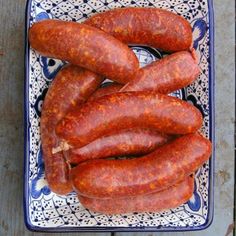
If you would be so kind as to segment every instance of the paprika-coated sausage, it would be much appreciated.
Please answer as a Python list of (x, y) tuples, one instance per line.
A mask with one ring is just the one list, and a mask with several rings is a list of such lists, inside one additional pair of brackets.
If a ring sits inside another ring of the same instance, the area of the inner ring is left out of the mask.
[(102, 87), (98, 89), (89, 97), (88, 101), (94, 100), (95, 99), (99, 97), (117, 92), (123, 87), (123, 85), (116, 83), (112, 83), (104, 87)]
[(124, 198), (102, 199), (83, 197), (85, 196), (78, 195), (79, 200), (83, 206), (91, 211), (107, 214), (123, 214), (135, 212), (159, 212), (163, 210), (167, 210), (168, 209), (177, 207), (186, 202), (190, 199), (193, 193), (194, 189), (194, 180), (193, 176), (189, 176), (183, 180), (183, 181), (172, 186), (165, 190), (148, 194)]
[(202, 116), (199, 110), (190, 104), (177, 98), (148, 91), (137, 92), (121, 92), (103, 96), (93, 101), (88, 102), (68, 113), (59, 123), (56, 128), (56, 132), (60, 138), (68, 144), (75, 147), (81, 147), (100, 137), (105, 136), (111, 133), (118, 132), (119, 130), (140, 127), (154, 129), (162, 133), (177, 134), (184, 134), (196, 132), (202, 126)]
[(66, 163), (62, 153), (52, 153), (52, 149), (60, 143), (55, 133), (55, 126), (63, 117), (70, 108), (84, 102), (99, 86), (102, 81), (101, 77), (91, 72), (73, 65), (67, 65), (59, 71), (49, 88), (42, 106), (42, 111), (40, 125), (43, 155), (45, 166), (45, 173), (50, 189), (57, 194), (66, 194), (72, 191), (72, 186), (69, 177), (69, 165)]
[(188, 176), (193, 173), (208, 160), (211, 154), (211, 142), (199, 134), (189, 134), (178, 138), (173, 141), (158, 148), (153, 152), (143, 157), (123, 160), (107, 160), (103, 159), (87, 161), (80, 164), (71, 170), (71, 177), (74, 188), (79, 195), (95, 198), (109, 198), (135, 196), (145, 194), (151, 193), (163, 190), (183, 180)]
[(183, 18), (183, 17), (166, 10), (155, 8), (132, 8), (127, 8), (114, 9), (106, 12), (97, 14), (87, 19), (84, 23), (98, 28), (112, 35), (125, 43), (132, 44), (139, 44), (146, 45), (161, 49), (165, 51), (170, 51), (170, 52), (187, 50), (192, 47), (192, 28), (188, 21)]
[(157, 147), (162, 145), (166, 143), (171, 140), (171, 137), (153, 130), (141, 128), (133, 128), (135, 129), (122, 130), (110, 135), (101, 137), (82, 147), (77, 149), (72, 148), (64, 152), (67, 160), (71, 163), (77, 164), (83, 161), (91, 159), (95, 159), (111, 157), (115, 157), (131, 155), (143, 155), (154, 151)]
[(160, 93), (167, 94), (179, 89), (183, 88), (192, 83), (196, 79), (199, 74), (200, 70), (194, 57), (194, 52), (191, 53), (186, 51), (177, 52), (167, 56), (160, 60), (154, 62), (140, 69), (134, 76), (131, 81), (126, 84), (120, 91), (145, 91), (147, 90), (152, 91), (152, 90)]
[(29, 39), (31, 47), (38, 51), (40, 53), (45, 56), (61, 59), (82, 67), (121, 83), (127, 83), (139, 67), (138, 59), (129, 47), (110, 35), (96, 28), (87, 25), (74, 22), (69, 22), (57, 20), (44, 20), (33, 24), (29, 31)]

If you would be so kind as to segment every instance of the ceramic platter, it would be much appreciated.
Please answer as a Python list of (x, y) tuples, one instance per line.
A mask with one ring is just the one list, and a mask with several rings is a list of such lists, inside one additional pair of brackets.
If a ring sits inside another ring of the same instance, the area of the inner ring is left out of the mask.
[[(148, 212), (117, 215), (105, 215), (89, 211), (82, 206), (74, 193), (64, 196), (60, 196), (51, 192), (44, 177), (44, 165), (42, 157), (39, 125), (40, 121), (41, 106), (49, 85), (64, 62), (50, 58), (43, 57), (30, 48), (28, 41), (28, 29), (34, 22), (49, 18), (80, 22), (97, 13), (120, 7), (153, 7), (166, 9), (183, 16), (190, 22), (193, 28), (194, 46), (197, 52), (201, 74), (195, 82), (186, 88), (175, 92), (173, 95), (193, 103), (203, 114), (204, 120), (201, 132), (214, 143), (214, 49), (213, 8), (211, 0), (42, 0), (29, 0), (27, 4), (26, 13), (25, 90), (25, 154), (24, 197), (25, 221), (28, 228), (35, 231), (55, 231), (59, 232), (72, 231), (183, 231), (204, 229), (210, 225), (213, 217), (213, 184), (214, 150), (211, 159), (198, 170), (195, 177), (195, 188), (193, 196), (189, 201), (177, 208), (157, 213)], [(135, 46), (131, 46), (133, 50), (139, 59), (141, 67), (166, 55), (154, 48)]]

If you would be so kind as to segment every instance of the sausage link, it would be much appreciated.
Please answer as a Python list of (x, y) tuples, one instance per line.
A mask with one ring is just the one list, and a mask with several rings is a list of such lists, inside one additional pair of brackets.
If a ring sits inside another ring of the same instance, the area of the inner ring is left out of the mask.
[(164, 134), (160, 134), (154, 130), (150, 130), (142, 128), (135, 128), (137, 129), (126, 130), (122, 130), (108, 136), (104, 136), (100, 138), (93, 141), (85, 146), (78, 149), (70, 149), (64, 153), (67, 160), (71, 163), (77, 164), (83, 161), (91, 159), (95, 159), (111, 157), (115, 157), (131, 155), (143, 155), (154, 151), (157, 147), (162, 145), (168, 142), (172, 138)]
[(116, 9), (97, 14), (88, 19), (83, 23), (100, 29), (112, 35), (125, 43), (146, 45), (158, 48), (170, 52), (187, 50), (192, 47), (192, 28), (188, 21), (178, 15), (166, 10), (154, 8), (124, 8), (120, 9)]
[(57, 20), (44, 20), (34, 24), (29, 31), (29, 37), (30, 45), (41, 54), (46, 56), (60, 59), (85, 68), (94, 72), (110, 78), (111, 79), (121, 83), (127, 83), (139, 66), (138, 59), (129, 47), (110, 35), (96, 28), (87, 25), (74, 22), (69, 22)]
[(94, 101), (88, 102), (82, 105), (79, 109), (75, 109), (67, 114), (56, 127), (56, 132), (60, 138), (69, 144), (75, 147), (81, 147), (100, 137), (105, 136), (123, 129), (135, 128), (140, 127), (154, 129), (162, 133), (177, 134), (181, 134), (192, 133), (198, 130), (202, 124), (202, 116), (199, 110), (190, 104), (177, 98), (148, 91), (137, 92), (123, 92), (115, 93), (98, 98)]
[(142, 68), (136, 73), (131, 81), (123, 87), (120, 91), (144, 91), (149, 90), (149, 91), (153, 90), (160, 93), (167, 94), (184, 87), (192, 83), (198, 76), (200, 71), (195, 59), (192, 54), (186, 51), (174, 53), (160, 60), (154, 62)]
[(72, 65), (68, 65), (61, 69), (50, 86), (43, 103), (40, 125), (43, 155), (45, 166), (45, 173), (50, 189), (57, 194), (67, 194), (73, 189), (69, 177), (69, 166), (65, 161), (62, 153), (52, 154), (52, 149), (60, 143), (55, 133), (55, 126), (64, 116), (68, 112), (69, 108), (82, 103), (93, 93), (102, 82), (102, 78), (94, 73)]
[(90, 198), (79, 195), (78, 197), (82, 205), (86, 208), (92, 211), (107, 214), (123, 214), (135, 212), (159, 212), (163, 210), (167, 210), (168, 209), (177, 207), (186, 202), (190, 199), (193, 193), (194, 189), (194, 180), (193, 176), (189, 176), (179, 183), (172, 186), (165, 190), (144, 195), (123, 198), (103, 199)]
[(94, 100), (96, 98), (104, 96), (110, 94), (117, 92), (123, 87), (123, 85), (116, 83), (112, 83), (107, 86), (103, 87), (102, 87), (97, 90), (92, 94), (88, 100), (89, 101)]
[(71, 170), (71, 177), (74, 188), (79, 194), (87, 197), (98, 198), (109, 198), (134, 196), (156, 192), (163, 190), (183, 180), (188, 176), (193, 173), (208, 160), (211, 154), (211, 142), (207, 139), (198, 134), (189, 134), (176, 139), (170, 143), (159, 148), (155, 151), (145, 156), (140, 158), (121, 160), (106, 160), (102, 159), (83, 162)]

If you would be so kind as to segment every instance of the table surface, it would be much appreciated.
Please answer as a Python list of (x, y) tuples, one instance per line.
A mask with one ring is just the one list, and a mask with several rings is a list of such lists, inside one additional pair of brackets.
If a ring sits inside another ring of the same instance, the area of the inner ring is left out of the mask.
[[(40, 236), (49, 234), (43, 233), (36, 233), (28, 231), (24, 225), (23, 210), (23, 123), (24, 75), (24, 26), (25, 8), (26, 0), (0, 0), (0, 86), (1, 90), (0, 97), (0, 184), (1, 188), (0, 195), (0, 235), (10, 236), (21, 235), (27, 236), (36, 235)], [(234, 19), (235, 4), (233, 0), (214, 0), (215, 16), (215, 48), (216, 70), (215, 84), (216, 116), (216, 140), (215, 181), (215, 206), (214, 219), (212, 225), (207, 229), (201, 232), (157, 233), (112, 233), (117, 236), (132, 235), (160, 236), (177, 235), (182, 236), (186, 235), (191, 236), (195, 236), (201, 234), (202, 236), (229, 235), (233, 235), (234, 183), (234, 132), (235, 98), (234, 94), (235, 90), (235, 59)], [(112, 235), (109, 233), (69, 233), (65, 235)], [(52, 234), (56, 236), (60, 234)]]

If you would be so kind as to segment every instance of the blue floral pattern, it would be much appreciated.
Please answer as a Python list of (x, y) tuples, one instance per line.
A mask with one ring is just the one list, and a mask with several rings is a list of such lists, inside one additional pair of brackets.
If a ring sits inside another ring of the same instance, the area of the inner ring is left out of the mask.
[(55, 76), (61, 68), (65, 63), (62, 62), (58, 60), (50, 58), (47, 58), (43, 56), (40, 57), (40, 63), (42, 67), (44, 77), (45, 75), (46, 80), (51, 81)]
[(32, 179), (31, 184), (31, 196), (35, 199), (39, 198), (41, 195), (41, 194), (45, 195), (49, 195), (51, 192), (48, 186), (47, 182), (45, 178), (44, 171), (44, 164), (42, 156), (42, 150), (41, 147), (38, 153), (37, 164), (38, 162), (37, 175)]
[(38, 117), (41, 117), (41, 113), (43, 101), (45, 97), (48, 90), (48, 88), (45, 88), (42, 92), (42, 94), (38, 96), (35, 102), (34, 107), (36, 113)]
[(35, 19), (37, 20), (35, 21), (42, 21), (40, 20), (50, 19), (49, 15), (45, 12), (40, 12), (40, 13), (36, 15)]
[(193, 45), (194, 49), (197, 49), (198, 45), (198, 43), (202, 40), (205, 35), (207, 30), (207, 26), (206, 22), (202, 19), (197, 19), (194, 24), (193, 27), (194, 43)]
[(197, 193), (197, 189), (196, 180), (194, 183), (194, 192), (191, 198), (187, 203), (189, 207), (192, 211), (197, 211), (195, 212), (199, 211), (199, 210), (201, 206), (201, 201), (198, 191)]

